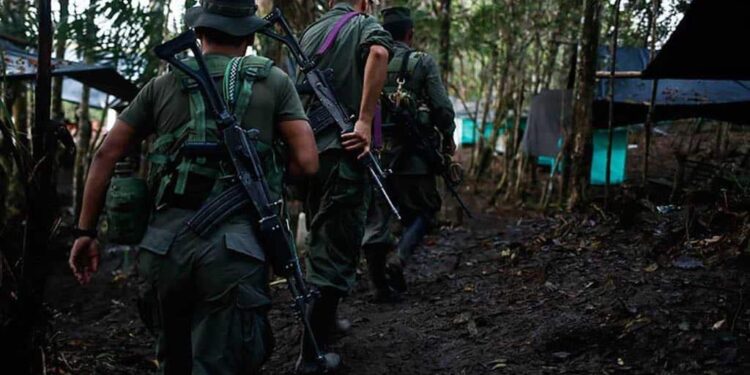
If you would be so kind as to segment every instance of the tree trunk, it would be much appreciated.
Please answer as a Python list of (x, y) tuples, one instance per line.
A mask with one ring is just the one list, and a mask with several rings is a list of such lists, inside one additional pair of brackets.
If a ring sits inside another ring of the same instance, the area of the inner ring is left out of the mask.
[(73, 191), (73, 196), (75, 219), (80, 213), (83, 195), (83, 190), (88, 167), (87, 161), (91, 143), (92, 129), (89, 110), (90, 88), (84, 85), (83, 87), (80, 106), (78, 112), (78, 130), (76, 136), (76, 154), (74, 168)]
[(580, 52), (580, 57), (576, 75), (576, 83), (574, 91), (573, 118), (573, 126), (575, 131), (572, 158), (571, 192), (568, 201), (568, 209), (574, 209), (586, 202), (587, 198), (586, 194), (588, 186), (588, 174), (590, 167), (592, 144), (592, 112), (595, 84), (595, 74), (597, 62), (597, 51), (600, 28), (600, 18), (602, 6), (602, 0), (584, 0), (583, 17), (580, 39), (581, 43)]
[(451, 24), (452, 20), (451, 5), (452, 0), (440, 0), (440, 15), (441, 19), (440, 34), (440, 63), (444, 84), (447, 86), (452, 69), (451, 58)]
[(162, 73), (165, 68), (165, 64), (152, 53), (153, 48), (161, 44), (164, 40), (168, 18), (166, 15), (168, 0), (151, 0), (149, 6), (149, 15), (147, 24), (144, 25), (147, 31), (147, 45), (146, 66), (143, 74), (141, 78), (141, 83), (145, 83)]
[[(60, 19), (57, 26), (55, 44), (55, 58), (61, 60), (65, 58), (65, 49), (68, 37), (68, 30), (69, 0), (59, 0), (60, 6)], [(52, 87), (52, 119), (59, 121), (64, 121), (64, 114), (62, 100), (63, 78), (64, 77), (58, 76), (53, 78)]]

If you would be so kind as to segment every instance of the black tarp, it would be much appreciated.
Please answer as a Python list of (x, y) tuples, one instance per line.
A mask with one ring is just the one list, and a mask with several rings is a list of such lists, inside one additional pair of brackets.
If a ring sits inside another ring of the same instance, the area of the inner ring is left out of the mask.
[[(118, 98), (124, 101), (130, 101), (137, 95), (138, 89), (134, 84), (118, 73), (114, 67), (100, 65), (77, 63), (59, 60), (54, 60), (52, 75), (69, 77), (100, 91)], [(0, 71), (0, 78), (8, 80), (30, 80), (36, 78), (36, 65), (37, 57), (7, 42), (0, 41), (0, 49), (2, 49), (3, 65), (4, 71)]]
[[(660, 121), (690, 118), (708, 118), (736, 123), (750, 123), (750, 81), (700, 80), (684, 80), (666, 79), (658, 81), (656, 101), (655, 120)], [(615, 83), (615, 126), (641, 123), (645, 121), (651, 96), (653, 80), (637, 78), (616, 78)], [(642, 71), (646, 66), (649, 59), (648, 49), (624, 47), (618, 49), (616, 71)], [(600, 79), (597, 84), (597, 90), (594, 108), (594, 127), (607, 127), (608, 119), (608, 105), (609, 79)], [(609, 49), (603, 46), (599, 51), (599, 70), (609, 71), (610, 63)]]
[(743, 46), (750, 33), (750, 0), (693, 0), (683, 19), (653, 61), (643, 73), (644, 77), (649, 78), (740, 80), (750, 80), (750, 56)]

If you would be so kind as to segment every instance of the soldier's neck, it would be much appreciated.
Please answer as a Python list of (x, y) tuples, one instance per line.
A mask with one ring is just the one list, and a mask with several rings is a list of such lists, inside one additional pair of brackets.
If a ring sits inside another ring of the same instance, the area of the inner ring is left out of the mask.
[(231, 56), (236, 57), (240, 57), (246, 54), (247, 47), (245, 46), (240, 47), (226, 46), (218, 45), (204, 44), (201, 49), (203, 54), (215, 54)]

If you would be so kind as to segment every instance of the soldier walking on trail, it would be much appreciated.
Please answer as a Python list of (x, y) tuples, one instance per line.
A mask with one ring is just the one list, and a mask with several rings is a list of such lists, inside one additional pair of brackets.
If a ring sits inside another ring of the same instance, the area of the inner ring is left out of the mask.
[(438, 65), (430, 54), (414, 50), (411, 46), (414, 34), (414, 25), (409, 8), (393, 7), (382, 10), (383, 26), (393, 37), (395, 41), (393, 57), (388, 66), (388, 79), (384, 91), (383, 150), (381, 156), (383, 167), (392, 170), (389, 183), (402, 216), (404, 229), (402, 237), (397, 246), (398, 257), (390, 257), (386, 265), (386, 256), (396, 245), (391, 230), (393, 217), (385, 204), (372, 204), (368, 213), (367, 231), (362, 246), (367, 258), (370, 275), (376, 290), (376, 301), (390, 301), (394, 299), (394, 292), (404, 291), (406, 287), (402, 274), (403, 263), (419, 243), (426, 232), (434, 223), (441, 206), (441, 199), (437, 189), (436, 167), (432, 165), (407, 125), (413, 125), (419, 129), (420, 136), (438, 140), (429, 143), (449, 159), (456, 150), (453, 138), (455, 113), (442, 81)]
[[(310, 250), (307, 259), (308, 281), (319, 289), (320, 297), (311, 307), (309, 316), (316, 338), (325, 345), (330, 343), (333, 329), (347, 329), (348, 322), (336, 320), (336, 312), (340, 299), (351, 291), (355, 281), (361, 243), (364, 233), (369, 194), (368, 174), (356, 160), (370, 149), (377, 103), (385, 81), (392, 39), (374, 17), (363, 14), (369, 10), (369, 0), (330, 0), (329, 5), (332, 9), (305, 30), (300, 43), (304, 52), (315, 58), (321, 71), (332, 70), (330, 81), (341, 104), (357, 118), (354, 131), (342, 135), (335, 124), (318, 131), (316, 138), (320, 159), (320, 169), (310, 182), (305, 203), (308, 220)], [(313, 373), (316, 367), (310, 349), (304, 345), (297, 368), (297, 373)], [(308, 108), (309, 112), (320, 104), (311, 99)]]
[[(235, 183), (233, 166), (226, 156), (209, 158), (184, 155), (176, 151), (187, 141), (217, 142), (220, 136), (194, 81), (176, 70), (150, 81), (121, 115), (92, 163), (85, 189), (83, 207), (78, 223), (77, 236), (70, 255), (70, 265), (80, 283), (87, 283), (98, 267), (99, 257), (96, 229), (106, 190), (116, 162), (148, 135), (156, 135), (149, 157), (153, 207), (148, 227), (140, 243), (138, 271), (143, 280), (139, 307), (145, 322), (158, 333), (157, 352), (160, 374), (256, 374), (271, 353), (273, 340), (267, 314), (271, 300), (269, 295), (267, 257), (259, 241), (255, 220), (245, 212), (230, 215), (207, 234), (199, 236), (184, 224), (202, 205)], [(254, 0), (202, 0), (200, 6), (189, 9), (184, 17), (188, 26), (195, 29), (210, 73), (224, 92), (225, 99), (244, 127), (258, 129), (258, 147), (272, 194), (279, 196), (285, 168), (290, 175), (313, 175), (318, 169), (318, 160), (314, 137), (292, 81), (268, 59), (245, 55), (247, 47), (253, 43), (254, 33), (266, 26), (267, 22), (257, 16)], [(185, 64), (194, 65), (196, 61), (189, 57)]]

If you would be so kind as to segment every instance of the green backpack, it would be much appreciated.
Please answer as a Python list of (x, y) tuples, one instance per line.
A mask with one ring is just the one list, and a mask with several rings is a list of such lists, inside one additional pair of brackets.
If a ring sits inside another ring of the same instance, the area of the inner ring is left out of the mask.
[[(191, 119), (183, 125), (172, 131), (161, 135), (154, 140), (148, 158), (150, 165), (147, 182), (131, 176), (114, 176), (108, 194), (108, 233), (114, 233), (106, 237), (124, 244), (138, 244), (143, 237), (150, 212), (166, 204), (168, 194), (179, 195), (187, 194), (189, 175), (198, 175), (214, 182), (207, 199), (216, 196), (229, 186), (227, 177), (234, 174), (230, 161), (180, 155), (180, 147), (186, 142), (218, 142), (219, 132), (215, 122), (207, 112), (206, 106), (196, 83), (180, 71), (173, 72), (189, 95)], [(270, 74), (273, 64), (271, 60), (257, 56), (246, 56), (232, 59), (225, 68), (209, 62), (208, 67), (213, 77), (223, 77), (223, 94), (230, 110), (248, 109), (254, 83), (264, 79)], [(259, 140), (257, 146), (272, 194), (281, 196), (283, 172), (279, 149), (280, 145)], [(185, 63), (195, 65), (195, 60), (191, 59)], [(241, 119), (244, 113), (234, 113)], [(133, 223), (136, 218), (142, 227)], [(271, 129), (259, 129), (262, 133)], [(149, 201), (148, 197), (154, 197), (153, 201)], [(132, 206), (132, 210), (124, 209)]]
[(383, 121), (383, 127), (397, 126), (399, 122), (406, 121), (417, 121), (421, 124), (429, 123), (429, 113), (424, 110), (426, 108), (420, 100), (417, 92), (414, 91), (410, 82), (418, 65), (420, 64), (423, 53), (414, 50), (410, 50), (402, 55), (392, 59), (388, 67), (388, 79), (383, 90), (383, 102), (384, 106)]

